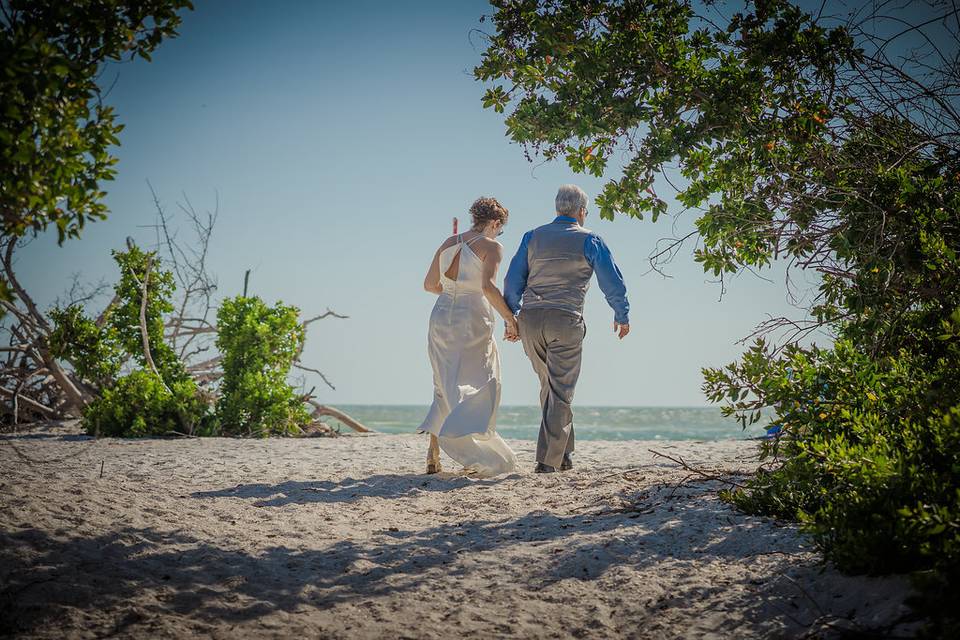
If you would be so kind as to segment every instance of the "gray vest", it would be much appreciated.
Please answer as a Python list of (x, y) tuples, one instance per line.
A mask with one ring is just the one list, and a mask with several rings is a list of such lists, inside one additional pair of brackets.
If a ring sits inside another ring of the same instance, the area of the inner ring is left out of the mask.
[(523, 309), (547, 308), (564, 310), (582, 315), (585, 297), (594, 270), (584, 257), (584, 246), (590, 232), (576, 223), (560, 221), (544, 225), (533, 230), (527, 249), (529, 271), (522, 305)]

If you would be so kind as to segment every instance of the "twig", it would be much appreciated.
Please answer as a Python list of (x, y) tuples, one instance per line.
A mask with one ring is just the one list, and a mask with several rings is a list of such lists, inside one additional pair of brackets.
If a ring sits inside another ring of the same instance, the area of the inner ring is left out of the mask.
[[(601, 481), (612, 477), (625, 475), (636, 472), (641, 471), (644, 467), (636, 467), (638, 468), (633, 468), (608, 474), (601, 476), (594, 481), (588, 486), (593, 486)], [(645, 475), (637, 479), (638, 481), (645, 479)]]
[(815, 607), (822, 617), (827, 617), (828, 615), (816, 600), (811, 596), (807, 590), (794, 579), (784, 573), (780, 572), (779, 577), (786, 579), (794, 585)]
[(196, 439), (200, 437), (190, 433), (185, 433), (175, 430), (169, 430), (163, 435), (173, 435), (187, 438)]
[(334, 386), (326, 377), (322, 372), (314, 368), (307, 367), (303, 365), (298, 362), (294, 362), (292, 367), (302, 370), (315, 373), (320, 376), (324, 383), (333, 390), (335, 390)]
[[(702, 478), (723, 483), (740, 488), (745, 488), (745, 485), (716, 474), (701, 470), (691, 466), (680, 457), (674, 457), (652, 449), (647, 449), (656, 456), (667, 459), (678, 464), (684, 469)], [(690, 478), (690, 475), (678, 484), (678, 486)]]
[(332, 311), (328, 308), (326, 312), (322, 314), (316, 316), (304, 321), (302, 325), (305, 329), (307, 325), (308, 325), (316, 321), (330, 317), (334, 317), (340, 319), (348, 319), (349, 316), (342, 315)]
[(108, 304), (98, 316), (95, 321), (96, 327), (102, 328), (105, 326), (110, 314), (115, 306), (120, 303), (120, 296), (116, 293)]
[(217, 365), (221, 362), (223, 357), (221, 355), (209, 359), (186, 367), (188, 372), (200, 372), (208, 370)]
[(52, 328), (44, 316), (38, 309), (34, 301), (27, 293), (21, 285), (14, 272), (12, 258), (15, 247), (17, 242), (15, 238), (10, 238), (3, 254), (2, 262), (6, 278), (16, 294), (26, 307), (30, 317), (38, 326), (48, 331)]

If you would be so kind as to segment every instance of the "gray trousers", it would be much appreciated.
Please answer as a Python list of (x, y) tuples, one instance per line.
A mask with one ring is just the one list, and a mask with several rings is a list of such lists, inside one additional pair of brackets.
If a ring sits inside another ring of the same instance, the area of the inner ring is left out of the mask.
[(582, 345), (586, 330), (582, 316), (566, 311), (554, 309), (523, 309), (518, 317), (523, 348), (540, 380), (542, 416), (537, 448), (537, 461), (559, 469), (564, 454), (573, 452), (575, 443), (572, 404), (576, 385), (581, 367)]

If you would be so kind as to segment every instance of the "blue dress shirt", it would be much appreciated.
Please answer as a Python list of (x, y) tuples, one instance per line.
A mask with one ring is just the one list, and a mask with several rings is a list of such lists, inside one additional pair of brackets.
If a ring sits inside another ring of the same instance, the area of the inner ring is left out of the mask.
[[(594, 233), (590, 233), (584, 243), (584, 256), (595, 272), (600, 288), (608, 303), (615, 313), (615, 322), (622, 324), (629, 324), (629, 305), (626, 294), (626, 287), (621, 273), (614, 261), (609, 249), (603, 240)], [(511, 261), (504, 282), (504, 299), (514, 315), (519, 312), (529, 273), (529, 267), (527, 255), (528, 245), (533, 232), (529, 230), (523, 237), (517, 252)], [(559, 216), (553, 222), (577, 222), (573, 217)]]

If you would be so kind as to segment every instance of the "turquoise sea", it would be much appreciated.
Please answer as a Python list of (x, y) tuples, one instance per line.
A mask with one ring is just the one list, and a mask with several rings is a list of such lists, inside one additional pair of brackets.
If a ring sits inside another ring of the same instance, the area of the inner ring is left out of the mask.
[[(607, 407), (575, 406), (575, 426), (577, 439), (628, 440), (699, 440), (742, 439), (764, 435), (767, 420), (762, 421), (743, 430), (733, 418), (724, 418), (717, 407)], [(416, 405), (336, 405), (341, 409), (374, 430), (387, 433), (412, 433), (420, 425), (429, 407)], [(540, 421), (540, 408), (531, 406), (501, 406), (498, 414), (497, 427), (500, 434), (507, 438), (536, 439)]]

